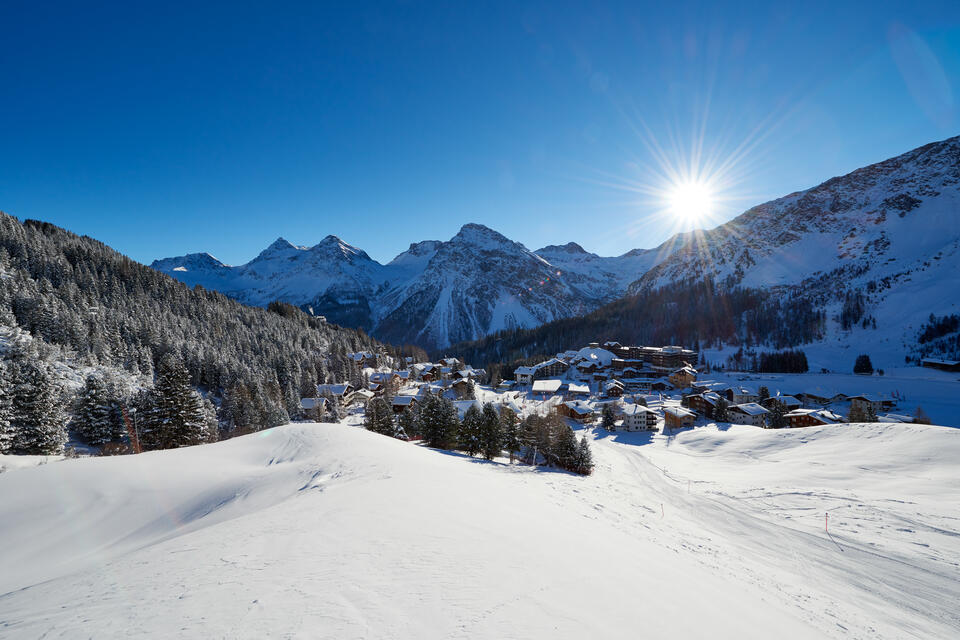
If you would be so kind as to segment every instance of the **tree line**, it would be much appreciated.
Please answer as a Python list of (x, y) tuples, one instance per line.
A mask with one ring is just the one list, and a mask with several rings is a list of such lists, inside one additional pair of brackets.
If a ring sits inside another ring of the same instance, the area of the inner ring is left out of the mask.
[(487, 403), (471, 406), (460, 421), (455, 404), (440, 395), (430, 395), (420, 405), (414, 404), (405, 408), (399, 415), (395, 414), (390, 404), (383, 398), (374, 398), (368, 403), (365, 415), (365, 426), (368, 430), (388, 436), (406, 440), (422, 440), (426, 446), (439, 449), (462, 451), (471, 457), (478, 456), (491, 460), (505, 453), (512, 463), (518, 459), (528, 464), (545, 464), (583, 475), (589, 475), (593, 469), (592, 452), (584, 435), (578, 441), (572, 429), (560, 416), (553, 414), (546, 416), (532, 415), (520, 420), (511, 408)]

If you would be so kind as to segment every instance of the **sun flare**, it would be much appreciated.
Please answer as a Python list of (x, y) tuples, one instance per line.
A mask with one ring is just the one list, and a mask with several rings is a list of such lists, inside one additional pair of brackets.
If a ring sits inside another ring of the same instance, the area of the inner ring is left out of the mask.
[(673, 186), (668, 195), (668, 205), (671, 212), (679, 221), (686, 223), (695, 223), (709, 217), (712, 212), (714, 201), (712, 190), (708, 184), (701, 182), (684, 182)]

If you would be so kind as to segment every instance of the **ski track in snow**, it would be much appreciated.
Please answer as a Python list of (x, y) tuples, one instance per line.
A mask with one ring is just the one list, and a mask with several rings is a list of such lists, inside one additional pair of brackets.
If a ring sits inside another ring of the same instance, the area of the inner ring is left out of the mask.
[[(873, 424), (772, 432), (748, 427), (701, 427), (672, 434), (631, 434), (590, 431), (597, 468), (591, 477), (477, 461), (377, 436), (352, 426), (299, 424), (217, 444), (130, 457), (59, 461), (0, 474), (0, 637), (47, 638), (154, 636), (388, 638), (627, 637), (948, 638), (960, 634), (960, 473), (956, 470), (960, 431), (938, 427)], [(830, 511), (830, 534), (824, 532), (824, 513)]]

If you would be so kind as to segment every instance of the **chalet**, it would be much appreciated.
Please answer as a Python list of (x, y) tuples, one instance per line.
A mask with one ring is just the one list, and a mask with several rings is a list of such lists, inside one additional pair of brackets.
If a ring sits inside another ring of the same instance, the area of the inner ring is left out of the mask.
[(666, 379), (661, 378), (661, 379), (651, 381), (649, 384), (649, 389), (652, 391), (667, 391), (673, 388), (671, 383)]
[(737, 404), (756, 403), (759, 399), (759, 394), (753, 389), (746, 387), (737, 385), (729, 388), (724, 393), (730, 403)]
[(537, 380), (533, 383), (532, 392), (533, 394), (537, 394), (545, 396), (550, 395), (556, 395), (563, 383), (563, 381), (555, 379), (549, 380)]
[(696, 370), (688, 366), (677, 369), (668, 376), (668, 380), (675, 389), (684, 389), (690, 387), (692, 383), (696, 381), (697, 374)]
[(657, 412), (643, 405), (637, 404), (625, 404), (620, 408), (620, 412), (623, 417), (621, 427), (626, 431), (656, 430), (659, 416)]
[(350, 353), (346, 356), (357, 365), (360, 369), (367, 368), (377, 368), (377, 357), (375, 353), (362, 351), (360, 352)]
[(453, 368), (449, 366), (440, 366), (439, 369), (440, 376), (440, 380), (444, 382), (448, 382), (451, 380), (453, 373)]
[(536, 371), (536, 367), (526, 366), (518, 366), (514, 372), (514, 378), (517, 385), (527, 385), (532, 384)]
[(472, 381), (466, 378), (459, 378), (454, 380), (451, 386), (455, 393), (458, 399), (462, 399), (466, 398), (471, 393), (473, 385)]
[(565, 393), (565, 396), (570, 399), (582, 398), (589, 397), (591, 394), (590, 387), (586, 384), (580, 384), (571, 382), (567, 385), (567, 389)]
[(696, 412), (708, 418), (712, 419), (717, 405), (721, 400), (721, 396), (713, 391), (700, 394), (693, 394), (685, 396), (682, 401), (683, 406)]
[(931, 359), (927, 358), (920, 361), (923, 367), (953, 372), (960, 372), (960, 360), (951, 360)]
[(301, 398), (300, 403), (301, 409), (307, 412), (315, 412), (322, 415), (322, 414), (326, 409), (327, 403), (327, 399), (322, 397), (316, 398)]
[(693, 412), (681, 407), (671, 406), (663, 408), (665, 425), (666, 428), (679, 428), (692, 427), (696, 416)]
[(413, 376), (418, 380), (425, 382), (432, 382), (439, 379), (440, 375), (439, 367), (431, 363), (419, 363), (412, 365), (411, 370)]
[(768, 398), (761, 403), (767, 409), (772, 410), (775, 405), (779, 405), (786, 413), (797, 409), (802, 408), (803, 404), (799, 399), (793, 396), (774, 396), (769, 398)]
[(354, 387), (349, 383), (343, 383), (341, 384), (320, 384), (316, 385), (317, 393), (317, 397), (328, 397), (337, 398), (341, 400), (345, 400), (349, 396), (355, 391)]
[(580, 423), (586, 423), (592, 421), (595, 417), (593, 408), (587, 403), (580, 401), (567, 401), (557, 406), (557, 410), (558, 414), (568, 417)]
[(344, 397), (343, 402), (344, 405), (361, 405), (366, 403), (376, 395), (373, 392), (367, 389), (361, 388)]
[(744, 403), (730, 406), (729, 408), (731, 422), (738, 424), (745, 424), (760, 427), (764, 427), (766, 423), (766, 417), (770, 412), (759, 404), (755, 403)]
[(380, 386), (380, 393), (394, 394), (399, 391), (401, 384), (400, 377), (394, 372), (376, 372), (369, 375), (370, 384)]
[(413, 408), (419, 403), (417, 396), (405, 395), (400, 396), (395, 396), (392, 401), (392, 406), (394, 413), (400, 413), (408, 407)]
[(555, 358), (546, 361), (530, 367), (525, 366), (517, 367), (514, 374), (517, 384), (530, 384), (536, 380), (552, 377), (558, 377), (566, 374), (569, 366), (565, 361)]
[(827, 410), (805, 409), (797, 409), (786, 414), (785, 417), (790, 428), (797, 428), (813, 426), (843, 423), (844, 421), (843, 417)]
[(395, 371), (401, 387), (409, 385), (412, 380), (411, 372), (408, 370)]
[(624, 384), (618, 380), (611, 380), (603, 384), (603, 394), (607, 397), (615, 398), (618, 397), (622, 397), (625, 389)]
[(851, 403), (851, 413), (858, 413), (861, 415), (865, 415), (870, 412), (877, 416), (882, 410), (893, 407), (893, 400), (885, 399), (873, 394), (860, 394), (862, 395), (852, 396), (849, 399)]
[(804, 391), (796, 396), (799, 399), (808, 407), (818, 405), (822, 406), (833, 403), (846, 401), (848, 399), (846, 395), (833, 390), (818, 386)]

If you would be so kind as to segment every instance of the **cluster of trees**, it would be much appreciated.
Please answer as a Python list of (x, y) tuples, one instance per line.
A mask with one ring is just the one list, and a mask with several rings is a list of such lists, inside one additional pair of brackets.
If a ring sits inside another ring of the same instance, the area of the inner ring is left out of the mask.
[(870, 357), (866, 354), (857, 355), (853, 369), (853, 373), (863, 375), (873, 375), (874, 369)]
[(793, 349), (776, 352), (760, 352), (757, 364), (755, 371), (763, 373), (805, 373), (809, 370), (807, 358), (804, 352), (798, 349)]
[(411, 404), (396, 417), (389, 403), (381, 398), (374, 398), (367, 405), (365, 417), (366, 429), (391, 437), (422, 440), (428, 447), (463, 451), (472, 457), (477, 455), (491, 461), (505, 452), (513, 463), (518, 458), (529, 464), (547, 464), (588, 476), (593, 470), (592, 454), (585, 436), (578, 441), (572, 429), (558, 415), (526, 417), (522, 422), (511, 409), (486, 403), (480, 408), (475, 405), (468, 408), (461, 422), (453, 402), (439, 395), (428, 397), (421, 406)]
[(931, 314), (927, 322), (921, 328), (918, 338), (919, 344), (926, 344), (950, 334), (960, 332), (960, 315), (953, 314), (940, 317)]
[[(445, 350), (473, 363), (483, 363), (492, 376), (508, 378), (516, 366), (565, 350), (572, 344), (585, 344), (601, 339), (616, 340), (625, 344), (689, 344), (694, 346), (720, 342), (749, 346), (767, 343), (780, 349), (818, 340), (825, 334), (826, 314), (811, 301), (802, 296), (778, 296), (766, 291), (748, 288), (719, 286), (708, 280), (684, 283), (647, 291), (612, 302), (585, 316), (558, 320), (533, 329), (505, 330), (477, 341), (458, 344)], [(511, 363), (500, 367), (496, 363)]]
[[(14, 390), (8, 402), (13, 417), (4, 428), (4, 440), (17, 441), (10, 433), (26, 430), (28, 412), (52, 405), (47, 422), (53, 436), (41, 438), (46, 444), (7, 450), (61, 452), (66, 424), (92, 443), (122, 435), (117, 407), (136, 408), (141, 395), (117, 391), (121, 387), (150, 389), (167, 377), (168, 366), (160, 377), (162, 361), (177, 362), (177, 384), (201, 390), (210, 403), (187, 399), (192, 413), (209, 419), (214, 406), (218, 411), (220, 437), (281, 424), (300, 414), (300, 397), (312, 397), (317, 382), (342, 381), (356, 375), (356, 365), (346, 354), (363, 349), (399, 358), (401, 351), (384, 346), (360, 331), (338, 327), (281, 302), (264, 309), (247, 307), (220, 294), (184, 284), (144, 266), (87, 237), (81, 237), (45, 222), (24, 221), (0, 212), (0, 330), (25, 333), (27, 347), (0, 351), (8, 384), (25, 390), (19, 397)], [(68, 375), (91, 370), (103, 372), (104, 380), (84, 383), (81, 402), (64, 382)], [(146, 425), (147, 416), (155, 415), (176, 422), (164, 403), (136, 411), (136, 422)], [(157, 446), (202, 439), (192, 418), (193, 435), (169, 439), (157, 432)], [(28, 385), (51, 390), (31, 407), (24, 402)], [(150, 431), (144, 431), (144, 443), (151, 443)]]

